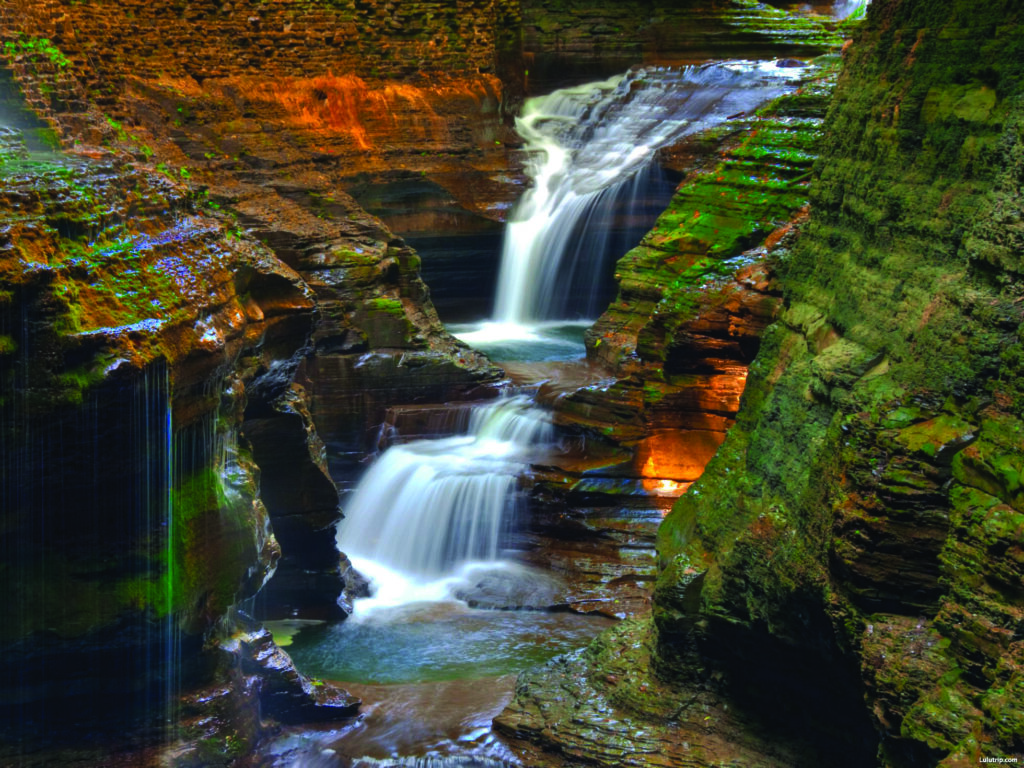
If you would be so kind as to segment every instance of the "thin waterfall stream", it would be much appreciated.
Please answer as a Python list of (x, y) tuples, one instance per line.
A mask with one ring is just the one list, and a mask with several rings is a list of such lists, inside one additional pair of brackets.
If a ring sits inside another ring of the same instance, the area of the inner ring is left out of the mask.
[[(356, 765), (456, 765), (469, 754), (472, 765), (514, 765), (514, 756), (490, 730), (490, 722), (511, 695), (515, 672), (586, 643), (612, 619), (551, 609), (558, 601), (520, 599), (523, 594), (543, 594), (555, 577), (517, 563), (510, 541), (520, 510), (523, 480), (544, 457), (562, 449), (551, 415), (533, 403), (530, 394), (511, 394), (475, 406), (460, 435), (396, 442), (378, 455), (346, 502), (336, 544), (368, 583), (369, 596), (355, 600), (354, 613), (346, 622), (305, 627), (287, 649), (304, 673), (336, 680), (366, 700), (366, 719), (338, 732), (293, 734), (277, 744), (278, 765), (327, 765), (339, 751)], [(528, 99), (516, 124), (529, 156), (527, 171), (533, 183), (517, 205), (507, 225), (494, 315), (487, 322), (451, 328), (455, 334), (499, 362), (577, 360), (583, 356), (582, 331), (603, 310), (601, 283), (626, 246), (588, 237), (592, 222), (614, 215), (630, 219), (631, 200), (646, 174), (655, 173), (657, 151), (687, 136), (746, 112), (793, 87), (802, 72), (772, 62), (733, 61), (681, 68), (636, 68), (622, 75)], [(482, 602), (491, 610), (475, 609), (474, 589), (509, 596), (508, 604)], [(639, 222), (637, 240), (654, 221)]]

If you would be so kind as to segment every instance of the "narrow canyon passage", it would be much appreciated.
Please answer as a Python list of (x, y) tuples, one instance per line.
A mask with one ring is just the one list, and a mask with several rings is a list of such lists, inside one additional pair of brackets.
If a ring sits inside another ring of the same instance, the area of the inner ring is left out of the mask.
[[(335, 682), (364, 699), (365, 719), (344, 729), (296, 729), (268, 749), (270, 764), (428, 765), (517, 765), (517, 755), (492, 732), (490, 722), (511, 698), (516, 673), (586, 644), (615, 620), (646, 612), (646, 583), (654, 576), (653, 540), (659, 521), (690, 480), (650, 470), (641, 480), (625, 454), (617, 456), (558, 418), (558, 399), (576, 388), (600, 385), (612, 372), (586, 364), (583, 333), (610, 301), (614, 261), (639, 242), (672, 197), (656, 159), (661, 149), (748, 113), (809, 79), (801, 61), (715, 61), (681, 68), (635, 68), (620, 76), (565, 88), (527, 100), (516, 122), (530, 182), (505, 225), (492, 314), (474, 321), (457, 310), (453, 333), (505, 367), (510, 377), (496, 398), (480, 404), (428, 405), (389, 417), (378, 441), (379, 452), (344, 503), (345, 518), (338, 526), (337, 545), (357, 574), (344, 599), (353, 605), (353, 614), (340, 624), (295, 618), (267, 622), (302, 673)], [(578, 487), (574, 513), (581, 515), (599, 556), (546, 561), (545, 554), (580, 546), (572, 531), (549, 530), (537, 491), (551, 481)], [(464, 296), (448, 296), (452, 305), (480, 298), (479, 287)], [(668, 457), (665, 469), (686, 462), (679, 457)], [(417, 436), (429, 422), (430, 438)]]

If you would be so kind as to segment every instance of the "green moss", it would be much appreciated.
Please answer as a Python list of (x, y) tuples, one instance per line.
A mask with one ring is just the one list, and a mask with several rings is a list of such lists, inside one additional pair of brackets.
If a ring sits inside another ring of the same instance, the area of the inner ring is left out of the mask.
[(416, 333), (416, 329), (410, 321), (403, 303), (400, 299), (376, 296), (363, 301), (355, 314), (356, 325), (365, 333), (369, 346), (376, 347), (408, 348), (412, 346), (411, 338)]
[(75, 320), (72, 330), (78, 332), (109, 326), (125, 326), (152, 319), (168, 322), (176, 319), (188, 310), (177, 280), (150, 254), (139, 247), (135, 239), (130, 237), (110, 242), (99, 241), (85, 246), (80, 241), (60, 240), (60, 250), (50, 262), (59, 269), (55, 290), (69, 300), (71, 315)]
[[(800, 92), (784, 95), (758, 113), (758, 117), (729, 123), (715, 135), (728, 137), (721, 159), (714, 167), (693, 174), (678, 188), (669, 206), (639, 246), (627, 253), (615, 266), (621, 292), (602, 321), (625, 336), (636, 333), (636, 351), (643, 360), (664, 360), (666, 342), (681, 325), (705, 309), (725, 303), (736, 289), (731, 277), (752, 260), (741, 255), (783, 224), (808, 203), (810, 177), (826, 102), (823, 96), (805, 115)], [(588, 335), (588, 348), (607, 362), (625, 359), (625, 351), (598, 350), (604, 339)], [(837, 74), (835, 60), (830, 57), (818, 65), (827, 95)]]
[(1024, 535), (1024, 514), (1002, 503), (998, 497), (970, 487), (958, 486), (951, 493), (953, 508), (959, 515), (957, 522), (968, 529), (971, 537), (977, 539), (984, 549), (985, 555), (997, 552), (1007, 541), (1020, 541)]
[(976, 427), (956, 415), (944, 413), (933, 419), (907, 427), (901, 430), (896, 440), (910, 452), (919, 451), (925, 456), (933, 459), (943, 446), (968, 437), (976, 431)]
[(1010, 417), (986, 419), (983, 423), (978, 441), (957, 455), (954, 461), (954, 476), (964, 484), (984, 491), (1008, 504), (1018, 511), (1024, 512), (1024, 453), (1021, 449), (1024, 439), (1021, 420)]
[(842, 44), (842, 40), (833, 27), (822, 18), (789, 13), (754, 0), (731, 0), (730, 4), (723, 9), (723, 19), (730, 25), (748, 31), (767, 32), (777, 43), (809, 46), (822, 51), (837, 47)]
[(187, 476), (171, 490), (170, 501), (175, 523), (179, 530), (183, 541), (187, 543), (195, 533), (189, 526), (190, 522), (209, 512), (219, 510), (224, 503), (224, 496), (220, 478), (213, 468), (208, 467), (199, 472)]
[(224, 498), (220, 480), (211, 467), (186, 477), (170, 489), (168, 520), (170, 524), (161, 534), (170, 537), (166, 542), (153, 541), (147, 544), (156, 548), (146, 574), (119, 581), (114, 588), (117, 601), (127, 607), (150, 610), (158, 617), (190, 608), (199, 595), (210, 587), (206, 577), (210, 564), (201, 561), (205, 550), (202, 539), (209, 527), (204, 522), (219, 515), (224, 505)]
[(951, 751), (971, 734), (972, 727), (981, 713), (971, 704), (969, 698), (963, 692), (951, 687), (955, 682), (955, 672), (942, 687), (938, 687), (931, 695), (915, 704), (903, 719), (900, 730), (902, 737), (920, 741), (935, 749)]
[(251, 516), (252, 498), (229, 498), (217, 467), (207, 467), (181, 478), (172, 488), (170, 496), (172, 531), (171, 545), (167, 554), (168, 564), (166, 603), (170, 610), (192, 612), (198, 610), (222, 611), (234, 603), (245, 574), (245, 568), (255, 555)]
[(881, 422), (881, 426), (888, 428), (901, 428), (907, 426), (916, 422), (924, 420), (926, 412), (922, 408), (911, 405), (900, 404), (885, 413)]
[(31, 129), (27, 132), (27, 138), (30, 143), (37, 147), (54, 151), (59, 149), (61, 145), (60, 137), (56, 130), (48, 126), (44, 126)]
[[(951, 755), (1006, 754), (1019, 740), (1020, 724), (1009, 703), (1019, 684), (1020, 655), (1010, 639), (1018, 623), (1022, 566), (1019, 549), (1024, 523), (1024, 426), (1018, 416), (1024, 355), (1020, 350), (1020, 183), (1024, 176), (1021, 43), (1024, 11), (1011, 3), (930, 3), (905, 0), (873, 12), (847, 55), (847, 70), (831, 109), (811, 192), (812, 218), (794, 248), (779, 261), (788, 310), (767, 334), (751, 370), (737, 423), (704, 475), (676, 505), (658, 533), (660, 572), (654, 613), (666, 639), (681, 635), (688, 572), (703, 573), (700, 615), (719, 617), (732, 626), (750, 621), (799, 646), (807, 643), (793, 608), (830, 620), (839, 637), (828, 640), (852, 655), (876, 641), (859, 635), (871, 623), (848, 595), (915, 587), (933, 578), (939, 606), (924, 605), (917, 629), (927, 628), (931, 615), (942, 638), (920, 663), (867, 655), (853, 661), (871, 681), (868, 703), (883, 723), (899, 724), (898, 747), (924, 755), (930, 747)], [(884, 538), (911, 523), (916, 533), (932, 529), (942, 556), (908, 552), (922, 573), (913, 577), (885, 566)], [(782, 157), (750, 143), (742, 151), (743, 160)], [(765, 186), (776, 191), (784, 177), (774, 175)], [(740, 165), (728, 179), (737, 192)], [(980, 50), (1000, 52), (983, 61)]]
[(149, 611), (155, 618), (164, 618), (174, 609), (172, 594), (173, 590), (166, 564), (155, 561), (151, 564), (157, 573), (151, 572), (148, 576), (121, 580), (114, 585), (114, 594), (116, 602), (121, 608), (142, 611)]
[(56, 376), (56, 382), (59, 392), (56, 399), (61, 403), (69, 405), (81, 405), (87, 392), (93, 387), (101, 383), (104, 379), (104, 374), (100, 371), (91, 366), (82, 366), (64, 371)]
[(405, 317), (405, 312), (404, 307), (401, 300), (383, 297), (369, 299), (366, 303), (368, 310), (374, 312), (380, 312)]
[(70, 62), (64, 54), (47, 38), (43, 38), (23, 36), (14, 41), (4, 42), (4, 52), (8, 57), (21, 56), (27, 56), (31, 58), (39, 58), (47, 60), (56, 66), (63, 69), (69, 66)]
[(1013, 744), (1024, 742), (1024, 712), (1019, 705), (1020, 700), (1024, 700), (1024, 674), (1013, 672), (1005, 682), (1001, 681), (987, 690), (981, 700), (980, 707), (985, 713), (1002, 743)]

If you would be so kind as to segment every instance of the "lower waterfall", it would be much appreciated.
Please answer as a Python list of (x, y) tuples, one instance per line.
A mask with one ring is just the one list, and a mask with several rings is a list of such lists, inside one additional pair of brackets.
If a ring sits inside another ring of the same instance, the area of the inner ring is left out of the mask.
[(338, 549), (348, 555), (355, 568), (372, 582), (373, 598), (361, 601), (361, 607), (386, 606), (447, 598), (460, 573), (476, 564), (499, 562), (504, 534), (513, 518), (518, 478), (532, 453), (551, 441), (552, 427), (546, 412), (531, 406), (527, 396), (513, 396), (474, 408), (466, 435), (432, 440), (420, 440), (388, 448), (364, 476), (346, 507), (346, 517), (338, 527)]

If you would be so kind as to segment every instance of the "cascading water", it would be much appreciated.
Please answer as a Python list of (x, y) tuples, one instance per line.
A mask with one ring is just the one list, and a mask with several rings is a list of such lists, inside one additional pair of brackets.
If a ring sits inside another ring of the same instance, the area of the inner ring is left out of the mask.
[[(506, 234), (495, 322), (461, 337), (473, 342), (527, 336), (546, 318), (565, 318), (573, 295), (595, 296), (605, 244), (587, 238), (590, 222), (627, 210), (657, 151), (684, 136), (750, 110), (783, 91), (800, 71), (768, 62), (727, 62), (681, 69), (649, 68), (529, 100), (517, 124), (532, 158), (529, 171), (535, 183), (519, 203)], [(497, 560), (501, 533), (528, 450), (548, 438), (546, 419), (521, 396), (476, 409), (467, 436), (415, 442), (387, 450), (358, 485), (338, 532), (338, 548), (349, 556), (356, 568), (374, 581), (377, 590), (372, 603), (385, 606), (450, 595), (450, 577), (467, 562)], [(602, 307), (584, 303), (581, 310), (594, 315)]]
[(867, 6), (870, 4), (870, 0), (838, 0), (833, 7), (833, 15), (840, 19), (853, 18), (857, 18), (863, 16)]
[(373, 599), (361, 601), (361, 608), (440, 599), (449, 596), (453, 577), (469, 563), (497, 561), (515, 500), (516, 482), (531, 451), (551, 440), (551, 425), (544, 412), (530, 406), (529, 397), (516, 396), (478, 407), (472, 413), (467, 435), (433, 440), (419, 440), (387, 449), (362, 479), (348, 505), (337, 535), (338, 548), (348, 555), (356, 569), (371, 579), (376, 590)]
[[(390, 766), (398, 755), (435, 755), (445, 762), (468, 753), (501, 763), (507, 755), (490, 737), (490, 714), (478, 721), (459, 712), (458, 732), (482, 722), (455, 742), (436, 736), (437, 702), (489, 691), (504, 695), (500, 676), (515, 670), (526, 652), (549, 658), (558, 650), (546, 644), (564, 631), (564, 649), (595, 632), (590, 615), (499, 610), (505, 607), (568, 605), (574, 586), (557, 585), (557, 599), (501, 601), (520, 586), (504, 591), (503, 538), (515, 508), (518, 480), (540, 446), (553, 440), (550, 420), (522, 395), (475, 408), (465, 435), (392, 445), (375, 461), (348, 502), (337, 535), (337, 546), (372, 583), (373, 596), (355, 601), (355, 614), (345, 622), (303, 629), (288, 650), (305, 673), (386, 688), (392, 707), (368, 714), (379, 719), (361, 744), (357, 732), (336, 741), (355, 765), (374, 764), (370, 758), (387, 758)], [(521, 200), (507, 229), (496, 313), (491, 324), (456, 334), (503, 360), (569, 359), (582, 346), (576, 338), (566, 350), (567, 318), (600, 312), (600, 303), (573, 300), (598, 295), (602, 267), (625, 250), (590, 236), (596, 222), (609, 217), (634, 218), (632, 203), (658, 150), (689, 134), (708, 128), (784, 92), (802, 71), (768, 63), (728, 62), (683, 69), (637, 69), (625, 75), (529, 100), (517, 127), (527, 143), (533, 187)], [(417, 736), (416, 712), (429, 710), (429, 742)], [(402, 695), (430, 696), (430, 703), (405, 709)], [(464, 685), (467, 689), (451, 696), (435, 685)], [(304, 753), (321, 752), (323, 743), (298, 747)], [(353, 689), (367, 701), (381, 691)], [(284, 750), (279, 766), (296, 764)], [(476, 611), (469, 605), (487, 605), (498, 610)], [(639, 225), (637, 240), (654, 220)], [(333, 762), (335, 746), (322, 750)], [(557, 329), (543, 321), (560, 318)], [(423, 765), (412, 756), (406, 764)]]
[(534, 183), (517, 204), (506, 230), (494, 318), (482, 327), (456, 333), (471, 344), (510, 338), (530, 338), (541, 321), (568, 318), (572, 312), (593, 318), (603, 307), (585, 299), (598, 296), (597, 285), (605, 277), (604, 260), (622, 255), (606, 253), (605, 245), (587, 237), (590, 222), (612, 217), (626, 207), (653, 162), (656, 152), (685, 136), (715, 125), (738, 113), (747, 112), (783, 91), (799, 74), (799, 68), (778, 67), (775, 63), (734, 61), (680, 69), (639, 68), (608, 80), (562, 90), (528, 100), (516, 124), (531, 158), (526, 169)]

